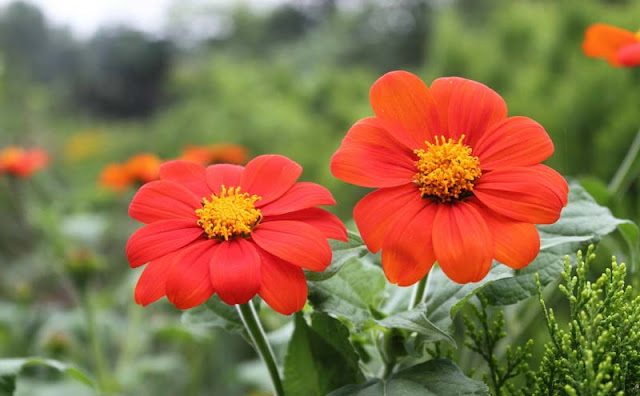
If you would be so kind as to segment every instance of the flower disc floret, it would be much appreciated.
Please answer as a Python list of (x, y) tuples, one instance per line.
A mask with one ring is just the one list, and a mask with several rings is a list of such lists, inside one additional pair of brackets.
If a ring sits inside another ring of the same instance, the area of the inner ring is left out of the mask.
[(227, 189), (224, 185), (219, 195), (212, 194), (210, 200), (203, 196), (203, 207), (195, 211), (199, 218), (196, 223), (204, 230), (209, 239), (215, 238), (227, 241), (240, 237), (248, 237), (261, 220), (262, 216), (261, 211), (254, 206), (255, 202), (262, 198), (256, 195), (251, 196), (247, 193), (241, 193), (241, 187), (233, 187)]
[(436, 143), (426, 142), (427, 149), (417, 149), (413, 152), (419, 157), (415, 164), (418, 172), (415, 176), (414, 180), (418, 185), (423, 198), (435, 198), (442, 202), (449, 202), (463, 198), (470, 195), (474, 187), (474, 183), (481, 175), (478, 156), (472, 156), (472, 149), (462, 143), (465, 137), (463, 134), (457, 142), (452, 139), (446, 140), (444, 136), (434, 138)]

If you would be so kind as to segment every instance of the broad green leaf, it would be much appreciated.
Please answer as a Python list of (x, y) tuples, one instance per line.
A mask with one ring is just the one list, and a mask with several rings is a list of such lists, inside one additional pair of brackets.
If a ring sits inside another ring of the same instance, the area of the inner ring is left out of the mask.
[(205, 303), (184, 312), (181, 318), (182, 323), (190, 326), (203, 327), (218, 327), (223, 328), (232, 333), (240, 333), (244, 332), (244, 326), (236, 308), (225, 303), (215, 294)]
[(362, 324), (371, 317), (371, 308), (377, 307), (382, 298), (387, 282), (381, 268), (365, 261), (364, 259), (357, 259), (351, 258), (334, 277), (321, 282), (309, 282), (309, 301), (316, 310), (329, 313), (346, 318), (357, 326)]
[(0, 359), (0, 394), (5, 395), (13, 395), (16, 388), (16, 378), (24, 368), (34, 366), (42, 366), (50, 368), (66, 374), (78, 381), (90, 387), (94, 387), (94, 382), (84, 373), (75, 367), (56, 360), (33, 357), (28, 358), (18, 358)]
[(446, 340), (455, 346), (455, 341), (449, 333), (447, 328), (440, 328), (428, 319), (427, 312), (427, 304), (421, 303), (411, 310), (392, 315), (384, 319), (375, 321), (379, 325), (388, 328), (395, 328), (407, 330), (412, 332), (416, 332), (421, 335), (424, 342), (430, 342), (442, 340)]
[(426, 303), (428, 307), (427, 317), (437, 328), (448, 330), (452, 323), (451, 319), (464, 304), (476, 293), (482, 292), (493, 305), (508, 305), (525, 299), (536, 293), (534, 274), (538, 273), (543, 286), (558, 278), (563, 269), (564, 256), (573, 254), (580, 249), (586, 249), (589, 244), (596, 243), (604, 236), (612, 232), (619, 226), (623, 227), (623, 232), (627, 231), (629, 238), (637, 238), (636, 228), (627, 221), (615, 218), (607, 208), (598, 205), (583, 188), (576, 184), (570, 184), (569, 205), (563, 210), (560, 220), (554, 224), (538, 226), (541, 242), (541, 251), (535, 260), (524, 269), (516, 271), (496, 262), (487, 276), (480, 282), (461, 285), (449, 280), (439, 267), (435, 267), (430, 271), (427, 286), (427, 296)]
[(302, 314), (298, 313), (295, 317), (295, 329), (286, 354), (284, 369), (284, 383), (285, 393), (289, 395), (325, 395), (332, 390), (350, 383), (356, 383), (364, 381), (364, 377), (359, 367), (359, 358), (349, 340), (349, 330), (337, 320), (323, 313), (315, 312), (312, 316), (312, 323), (309, 327)]
[(455, 364), (446, 359), (435, 359), (413, 366), (393, 374), (386, 382), (376, 379), (360, 385), (349, 385), (330, 393), (329, 396), (413, 396), (417, 395), (426, 396), (442, 396), (489, 395), (488, 388), (483, 382), (473, 380), (465, 376)]
[(332, 250), (332, 263), (322, 272), (305, 271), (305, 275), (309, 281), (320, 281), (328, 279), (334, 276), (349, 260), (359, 258), (363, 256), (367, 253), (367, 248), (359, 234), (352, 231), (348, 231), (348, 242), (333, 240), (329, 240)]

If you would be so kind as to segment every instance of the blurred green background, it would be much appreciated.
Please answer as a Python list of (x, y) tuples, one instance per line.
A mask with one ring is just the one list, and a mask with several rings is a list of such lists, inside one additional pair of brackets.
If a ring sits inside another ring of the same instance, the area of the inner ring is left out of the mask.
[[(5, 176), (0, 182), (0, 357), (35, 355), (57, 357), (94, 373), (100, 369), (106, 387), (118, 393), (134, 395), (243, 395), (269, 388), (261, 383), (250, 350), (241, 339), (208, 329), (180, 326), (179, 312), (164, 301), (143, 309), (131, 301), (138, 272), (129, 269), (123, 250), (128, 236), (139, 226), (125, 214), (133, 191), (117, 195), (97, 187), (98, 174), (109, 161), (124, 161), (137, 152), (152, 152), (164, 159), (176, 158), (186, 144), (240, 143), (248, 148), (252, 156), (270, 152), (286, 155), (304, 166), (303, 179), (327, 185), (339, 202), (334, 211), (348, 222), (354, 203), (367, 191), (335, 180), (329, 172), (329, 159), (353, 122), (372, 114), (368, 100), (369, 87), (384, 72), (397, 69), (411, 70), (429, 83), (437, 77), (454, 75), (474, 79), (491, 87), (506, 99), (510, 115), (526, 115), (542, 123), (553, 139), (557, 151), (547, 163), (565, 175), (589, 181), (592, 192), (619, 217), (640, 219), (640, 184), (631, 179), (625, 194), (611, 198), (604, 192), (640, 127), (640, 69), (614, 69), (604, 61), (586, 58), (580, 48), (585, 27), (601, 21), (634, 31), (640, 28), (640, 2), (631, 0), (531, 1), (485, 0), (381, 0), (377, 1), (291, 0), (256, 9), (239, 2), (174, 2), (163, 34), (150, 34), (122, 25), (101, 28), (89, 38), (76, 38), (68, 27), (52, 24), (36, 6), (18, 1), (0, 9), (0, 149), (10, 145), (46, 148), (52, 155), (50, 168), (13, 186)], [(91, 333), (85, 318), (94, 313), (103, 358), (97, 359), (87, 346)], [(22, 392), (36, 392), (53, 373), (34, 371), (24, 383)], [(87, 389), (59, 381), (60, 395), (71, 391), (86, 395)], [(267, 323), (276, 328), (285, 320), (267, 313)]]

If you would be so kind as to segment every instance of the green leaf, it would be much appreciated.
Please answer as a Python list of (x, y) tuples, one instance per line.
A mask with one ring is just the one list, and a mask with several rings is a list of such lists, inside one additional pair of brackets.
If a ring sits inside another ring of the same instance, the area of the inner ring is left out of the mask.
[(205, 303), (184, 312), (181, 318), (182, 323), (186, 325), (198, 327), (220, 327), (232, 333), (241, 333), (245, 331), (242, 321), (235, 307), (225, 303), (215, 294)]
[(427, 304), (422, 303), (408, 311), (403, 312), (393, 315), (381, 320), (376, 320), (377, 324), (386, 328), (394, 328), (407, 330), (412, 332), (416, 332), (422, 336), (421, 339), (425, 342), (432, 342), (442, 340), (446, 340), (455, 346), (455, 342), (448, 330), (448, 327), (443, 329), (439, 327), (428, 319), (427, 312)]
[(329, 396), (412, 396), (416, 395), (427, 396), (453, 396), (476, 395), (489, 395), (488, 388), (483, 382), (473, 380), (465, 376), (455, 364), (446, 359), (434, 359), (424, 363), (413, 366), (393, 374), (386, 382), (376, 379), (360, 385), (349, 385), (330, 393)]
[(94, 381), (81, 371), (73, 366), (61, 362), (56, 360), (33, 357), (28, 358), (18, 358), (0, 359), (0, 394), (5, 395), (13, 395), (16, 388), (16, 378), (24, 368), (34, 366), (41, 366), (48, 367), (63, 373), (90, 387), (94, 386)]
[(515, 303), (536, 294), (536, 286), (534, 274), (538, 273), (543, 287), (557, 278), (563, 272), (564, 255), (574, 255), (576, 250), (583, 250), (620, 226), (623, 232), (627, 232), (630, 238), (634, 238), (634, 228), (629, 221), (615, 218), (607, 208), (598, 205), (581, 186), (571, 183), (568, 206), (564, 209), (557, 223), (538, 227), (541, 240), (541, 251), (535, 260), (524, 269), (516, 271), (496, 262), (487, 276), (480, 282), (461, 285), (449, 280), (439, 267), (435, 267), (430, 271), (427, 283), (427, 296), (426, 303), (428, 307), (427, 318), (440, 329), (448, 330), (452, 324), (452, 318), (457, 312), (474, 294), (481, 292), (492, 305), (506, 305)]
[(305, 271), (305, 275), (309, 281), (320, 281), (328, 279), (334, 276), (342, 267), (345, 264), (352, 259), (356, 259), (364, 256), (368, 252), (367, 248), (359, 234), (352, 231), (348, 231), (348, 242), (333, 240), (329, 240), (332, 250), (332, 263), (322, 272)]
[(301, 313), (295, 315), (295, 329), (286, 354), (284, 369), (284, 383), (285, 393), (289, 395), (326, 395), (329, 391), (345, 385), (364, 381), (364, 377), (359, 367), (359, 358), (349, 340), (349, 331), (341, 322), (325, 314), (316, 312), (312, 316), (312, 323), (310, 328)]
[(387, 282), (381, 268), (365, 261), (365, 259), (356, 259), (352, 258), (342, 268), (337, 275), (325, 281), (309, 283), (309, 301), (316, 310), (333, 314), (337, 316), (346, 318), (357, 326), (371, 318), (371, 307), (377, 307), (382, 298)]

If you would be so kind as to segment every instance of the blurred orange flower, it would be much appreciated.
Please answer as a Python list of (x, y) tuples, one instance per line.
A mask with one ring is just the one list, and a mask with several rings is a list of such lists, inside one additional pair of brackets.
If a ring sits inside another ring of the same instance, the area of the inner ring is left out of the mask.
[(99, 185), (104, 188), (110, 189), (116, 191), (123, 191), (130, 187), (135, 183), (143, 184), (155, 180), (159, 179), (159, 168), (163, 161), (153, 154), (147, 153), (142, 153), (133, 156), (123, 164), (115, 163), (110, 163), (104, 168), (99, 177)]
[(18, 177), (27, 178), (35, 171), (45, 167), (49, 162), (49, 156), (47, 152), (41, 149), (27, 150), (13, 146), (6, 148), (0, 152), (0, 174), (4, 173), (8, 173)]
[(599, 23), (589, 26), (585, 32), (585, 38), (582, 44), (583, 51), (588, 57), (602, 58), (606, 58), (610, 65), (617, 67), (632, 67), (640, 65), (640, 31), (635, 33), (615, 26)]
[(179, 159), (196, 162), (202, 165), (207, 165), (219, 163), (244, 164), (248, 159), (248, 150), (243, 146), (235, 144), (216, 144), (212, 145), (202, 146), (190, 145), (186, 146)]

